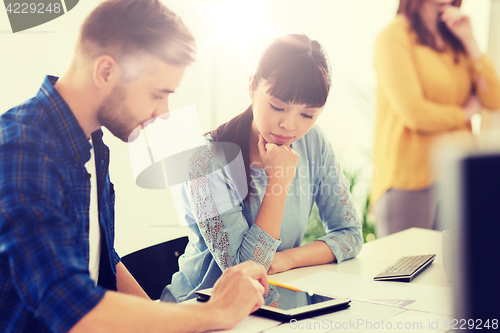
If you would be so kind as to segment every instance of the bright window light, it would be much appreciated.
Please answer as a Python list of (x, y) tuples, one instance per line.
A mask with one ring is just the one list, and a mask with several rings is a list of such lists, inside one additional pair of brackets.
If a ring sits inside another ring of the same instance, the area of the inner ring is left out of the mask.
[(213, 30), (213, 36), (211, 42), (218, 45), (223, 44), (229, 44), (237, 49), (244, 54), (248, 52), (255, 40), (262, 38), (276, 37), (276, 33), (267, 25), (264, 18), (265, 6), (265, 0), (242, 1), (228, 0), (215, 1), (210, 4), (200, 4), (200, 9), (211, 19)]

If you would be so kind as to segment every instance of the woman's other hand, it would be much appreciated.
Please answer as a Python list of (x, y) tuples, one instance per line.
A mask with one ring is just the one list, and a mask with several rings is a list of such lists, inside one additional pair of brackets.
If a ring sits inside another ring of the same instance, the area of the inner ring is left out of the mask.
[(296, 168), (299, 158), (299, 156), (297, 152), (285, 145), (278, 146), (278, 145), (271, 143), (267, 143), (259, 133), (259, 140), (258, 145), (260, 158), (264, 169), (268, 177), (268, 182), (278, 183), (285, 186), (290, 184), (295, 174)]
[(477, 95), (473, 94), (472, 95), (471, 94), (463, 107), (464, 107), (465, 117), (466, 123), (469, 123), (473, 115), (481, 112), (482, 108), (482, 104)]
[(272, 263), (267, 272), (268, 275), (276, 274), (282, 272), (290, 270), (293, 266), (291, 262), (291, 258), (287, 255), (287, 251), (286, 250), (284, 251), (275, 253)]

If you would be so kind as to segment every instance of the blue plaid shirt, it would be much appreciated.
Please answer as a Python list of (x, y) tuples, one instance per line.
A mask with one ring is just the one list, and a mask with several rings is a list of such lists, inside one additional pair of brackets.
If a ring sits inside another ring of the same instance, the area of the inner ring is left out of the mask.
[(101, 256), (98, 286), (90, 279), (88, 266), (89, 256), (89, 224), (90, 178), (84, 165), (90, 158), (90, 143), (68, 106), (53, 86), (57, 78), (47, 76), (37, 96), (2, 115), (0, 119), (0, 332), (66, 332), (94, 307), (102, 298), (107, 289), (116, 290), (116, 264), (121, 260), (114, 250), (114, 191), (108, 175), (109, 151), (102, 141), (102, 131), (98, 130), (92, 134), (97, 172), (99, 218), (101, 230)]

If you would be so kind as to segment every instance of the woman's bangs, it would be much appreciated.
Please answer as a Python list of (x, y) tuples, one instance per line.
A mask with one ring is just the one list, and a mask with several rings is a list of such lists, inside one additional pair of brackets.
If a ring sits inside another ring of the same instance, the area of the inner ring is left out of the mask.
[(323, 107), (326, 102), (328, 96), (329, 88), (327, 80), (327, 73), (319, 66), (314, 64), (310, 59), (306, 59), (310, 63), (304, 66), (304, 63), (298, 62), (291, 66), (280, 68), (267, 80), (270, 86), (267, 93), (287, 103), (296, 104), (302, 104), (314, 107)]

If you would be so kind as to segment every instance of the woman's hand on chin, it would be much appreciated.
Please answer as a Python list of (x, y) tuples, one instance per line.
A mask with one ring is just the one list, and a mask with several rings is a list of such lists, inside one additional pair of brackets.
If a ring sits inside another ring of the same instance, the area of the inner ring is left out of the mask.
[(285, 145), (279, 146), (273, 143), (267, 143), (259, 133), (259, 140), (258, 145), (260, 158), (264, 169), (268, 177), (268, 182), (278, 183), (285, 186), (291, 183), (295, 174), (296, 168), (299, 158), (299, 156), (297, 152)]
[(442, 14), (441, 19), (446, 25), (451, 32), (459, 39), (464, 43), (473, 38), (473, 32), (471, 24), (470, 17), (462, 12), (461, 12), (459, 8), (454, 6), (449, 6), (444, 9)]

